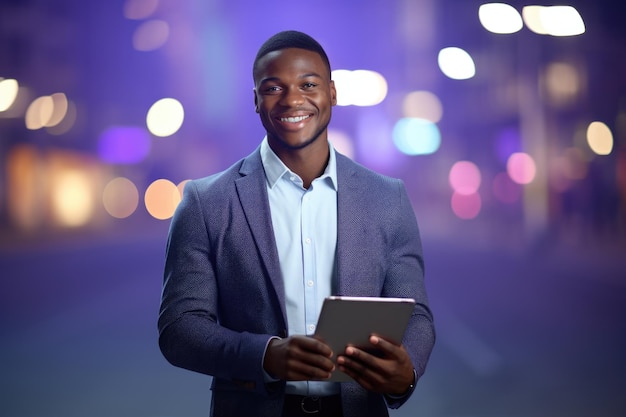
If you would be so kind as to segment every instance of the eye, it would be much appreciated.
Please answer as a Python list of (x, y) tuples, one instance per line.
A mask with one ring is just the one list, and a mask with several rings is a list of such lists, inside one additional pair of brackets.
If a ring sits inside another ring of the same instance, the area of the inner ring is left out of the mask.
[(280, 92), (281, 90), (282, 89), (278, 86), (274, 85), (273, 86), (269, 86), (263, 89), (263, 92), (266, 93), (270, 94)]
[(302, 87), (305, 89), (311, 89), (317, 86), (317, 84), (312, 82), (307, 82), (302, 85)]

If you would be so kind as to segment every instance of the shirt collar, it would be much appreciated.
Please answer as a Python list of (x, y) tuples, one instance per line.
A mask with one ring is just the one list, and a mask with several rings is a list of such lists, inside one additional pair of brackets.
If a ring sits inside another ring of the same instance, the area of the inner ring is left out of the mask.
[[(268, 184), (270, 188), (273, 188), (280, 178), (287, 173), (291, 174), (292, 172), (279, 158), (270, 147), (266, 136), (261, 143), (260, 152), (263, 166), (265, 171)], [(329, 141), (329, 160), (324, 172), (319, 178), (329, 178), (331, 186), (337, 191), (337, 175), (335, 149)]]

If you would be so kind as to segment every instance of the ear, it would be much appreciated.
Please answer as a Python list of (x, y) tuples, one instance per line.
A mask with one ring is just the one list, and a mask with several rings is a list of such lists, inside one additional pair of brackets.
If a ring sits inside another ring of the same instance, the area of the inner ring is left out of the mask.
[(332, 106), (335, 106), (337, 103), (337, 96), (334, 80), (330, 80), (330, 86), (331, 98), (331, 102)]
[(257, 113), (261, 112), (259, 110), (258, 98), (256, 88), (253, 88), (254, 98), (255, 108), (255, 112)]

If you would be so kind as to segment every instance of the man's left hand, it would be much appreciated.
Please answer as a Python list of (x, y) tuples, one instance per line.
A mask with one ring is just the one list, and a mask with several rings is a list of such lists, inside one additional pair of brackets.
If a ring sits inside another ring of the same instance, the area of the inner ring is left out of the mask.
[(348, 346), (343, 354), (338, 356), (337, 363), (340, 370), (351, 377), (364, 388), (377, 393), (399, 396), (405, 394), (411, 385), (415, 384), (413, 366), (406, 350), (403, 345), (396, 345), (373, 334), (369, 340), (377, 354), (375, 355), (353, 346)]

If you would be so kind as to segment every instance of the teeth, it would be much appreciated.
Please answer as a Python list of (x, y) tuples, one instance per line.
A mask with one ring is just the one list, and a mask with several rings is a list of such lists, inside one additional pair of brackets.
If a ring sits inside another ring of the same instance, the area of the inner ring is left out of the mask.
[(308, 118), (310, 116), (306, 116), (290, 117), (284, 118), (279, 119), (283, 122), (295, 123), (299, 122)]

